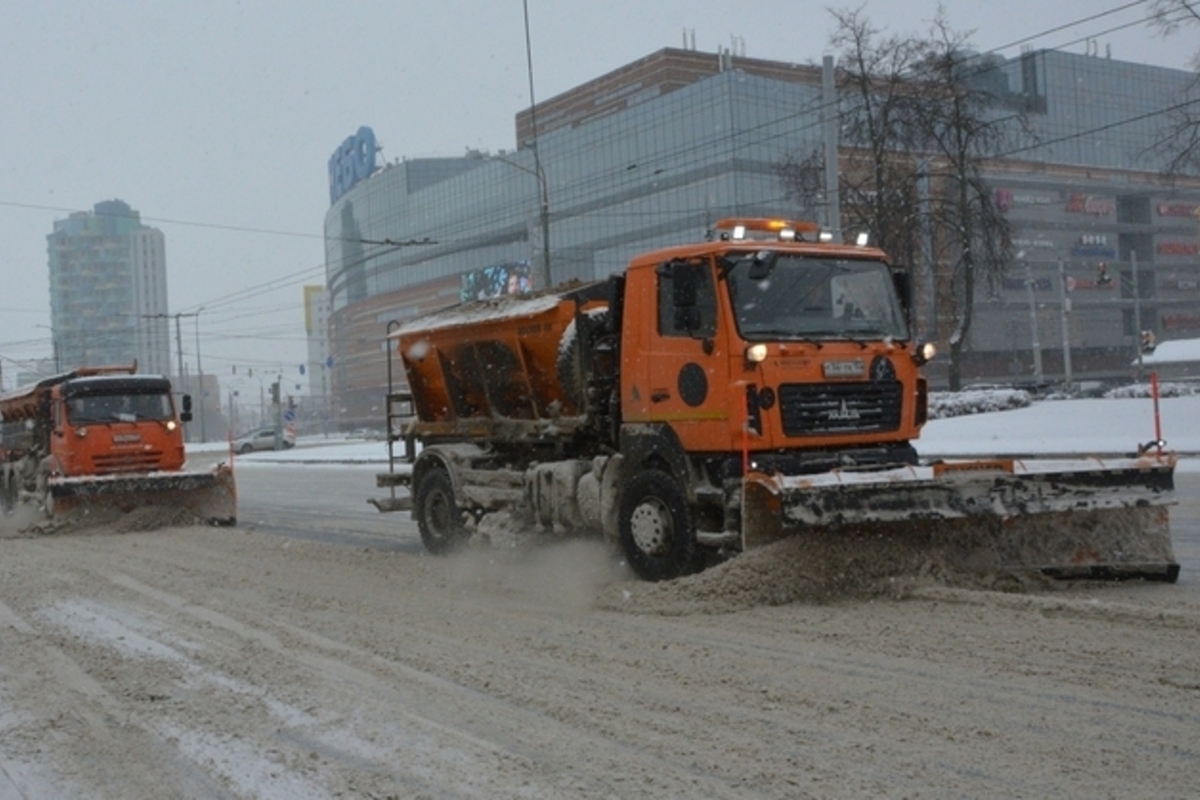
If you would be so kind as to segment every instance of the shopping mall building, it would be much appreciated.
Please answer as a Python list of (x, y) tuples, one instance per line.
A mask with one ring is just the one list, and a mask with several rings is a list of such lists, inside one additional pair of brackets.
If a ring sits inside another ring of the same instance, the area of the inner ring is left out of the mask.
[[(779, 166), (786, 155), (804, 155), (821, 146), (822, 68), (666, 48), (517, 114), (515, 151), (378, 163), (373, 131), (365, 125), (338, 147), (329, 162), (331, 204), (325, 223), (331, 410), (340, 428), (381, 427), (389, 367), (385, 339), (390, 325), (464, 299), (545, 286), (547, 264), (552, 282), (600, 280), (621, 269), (636, 252), (701, 238), (717, 219), (732, 216), (797, 216), (796, 204), (786, 199)], [(981, 282), (963, 373), (975, 382), (1029, 381), (1035, 376), (1034, 340), (1045, 380), (1063, 380), (1069, 363), (1074, 381), (1127, 377), (1141, 330), (1152, 330), (1159, 340), (1200, 336), (1200, 249), (1195, 212), (1200, 203), (1200, 179), (1165, 181), (1147, 152), (1166, 120), (1162, 110), (1200, 96), (1192, 73), (1057, 51), (1034, 51), (1012, 60), (995, 59), (994, 78), (1028, 110), (1040, 144), (989, 168), (997, 199), (1013, 224), (1017, 265), (1001, 282)], [(944, 342), (951, 332), (930, 313), (917, 323), (923, 336)]]

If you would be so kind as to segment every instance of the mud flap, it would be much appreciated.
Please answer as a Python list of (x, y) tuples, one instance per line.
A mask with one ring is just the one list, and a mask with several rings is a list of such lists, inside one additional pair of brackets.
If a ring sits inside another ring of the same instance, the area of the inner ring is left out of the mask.
[(911, 553), (924, 552), (939, 568), (976, 572), (1034, 572), (1055, 578), (1118, 579), (1133, 578), (1174, 582), (1180, 573), (1171, 546), (1168, 506), (1174, 502), (1173, 459), (1122, 459), (1114, 463), (1050, 461), (1022, 463), (986, 461), (928, 467), (912, 467), (869, 473), (836, 473), (795, 477), (750, 474), (744, 482), (743, 548), (758, 547), (788, 535), (839, 536), (839, 532), (863, 546), (896, 547)]
[(776, 486), (769, 476), (758, 473), (749, 473), (743, 482), (741, 515), (742, 527), (742, 545), (744, 551), (770, 544), (784, 537), (782, 502)]
[(227, 464), (220, 464), (209, 472), (152, 473), (144, 475), (120, 475), (84, 478), (63, 478), (51, 479), (49, 488), (53, 499), (53, 517), (57, 519), (107, 509), (123, 515), (138, 509), (152, 506), (189, 512), (197, 518), (211, 525), (231, 526), (236, 524), (236, 489), (232, 468)]

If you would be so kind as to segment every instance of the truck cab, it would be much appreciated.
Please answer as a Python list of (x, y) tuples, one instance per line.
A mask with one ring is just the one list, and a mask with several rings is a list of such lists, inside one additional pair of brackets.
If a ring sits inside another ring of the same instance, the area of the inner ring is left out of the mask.
[(926, 386), (917, 369), (926, 357), (913, 344), (894, 274), (882, 251), (873, 248), (802, 240), (804, 226), (770, 221), (725, 220), (718, 224), (711, 242), (656, 252), (635, 260), (626, 273), (624, 316), (642, 323), (622, 326), (621, 406), (624, 424), (653, 426), (687, 454), (728, 460), (735, 454), (748, 453), (758, 468), (791, 474), (853, 464), (914, 463), (916, 456), (910, 444), (926, 417)]
[(52, 423), (49, 451), (56, 473), (67, 476), (180, 470), (185, 460), (182, 421), (191, 416), (188, 412), (177, 413), (168, 379), (154, 375), (118, 374), (98, 374), (72, 378), (56, 385), (51, 393)]

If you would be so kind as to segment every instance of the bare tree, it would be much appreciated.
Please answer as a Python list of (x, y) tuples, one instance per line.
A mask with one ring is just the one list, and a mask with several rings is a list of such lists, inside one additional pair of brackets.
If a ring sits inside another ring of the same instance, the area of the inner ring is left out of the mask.
[[(1153, 24), (1159, 28), (1164, 35), (1170, 35), (1194, 26), (1200, 26), (1200, 3), (1195, 0), (1151, 0), (1149, 7)], [(1193, 58), (1193, 66), (1200, 70), (1200, 49)]]
[(996, 68), (984, 58), (970, 55), (966, 34), (953, 30), (940, 12), (922, 46), (922, 57), (914, 73), (919, 99), (914, 105), (914, 124), (923, 147), (933, 158), (936, 185), (931, 194), (931, 220), (942, 287), (938, 305), (950, 314), (953, 327), (949, 339), (949, 385), (955, 390), (961, 387), (963, 354), (968, 345), (977, 291), (981, 281), (996, 286), (1011, 261), (1010, 224), (995, 202), (995, 194), (982, 174), (987, 159), (1001, 152), (1029, 130), (1024, 115), (991, 89), (990, 72)]
[[(1150, 150), (1162, 160), (1162, 170), (1169, 175), (1200, 174), (1200, 98), (1193, 97), (1190, 101), (1185, 100), (1170, 109), (1166, 115), (1166, 120)], [(1150, 4), (1153, 22), (1164, 35), (1172, 35), (1192, 29), (1200, 29), (1200, 2), (1196, 0), (1153, 0)], [(1192, 67), (1200, 71), (1200, 49), (1192, 58)], [(1200, 88), (1200, 76), (1192, 86)]]
[[(919, 177), (912, 154), (911, 127), (908, 123), (909, 83), (906, 74), (914, 67), (919, 51), (913, 40), (895, 36), (884, 37), (859, 10), (830, 10), (836, 24), (830, 43), (839, 53), (836, 81), (839, 99), (838, 118), (841, 142), (838, 174), (842, 229), (869, 232), (872, 241), (898, 261), (910, 264), (916, 259), (914, 224), (917, 212), (915, 187)], [(824, 160), (820, 148), (807, 152), (785, 154), (777, 167), (786, 196), (797, 202), (803, 214), (814, 215), (824, 204)]]
[(785, 198), (794, 202), (801, 218), (808, 219), (819, 219), (826, 203), (824, 177), (824, 158), (821, 148), (817, 147), (806, 153), (796, 152), (786, 152), (775, 167), (781, 182)]
[[(883, 36), (859, 10), (831, 11), (837, 26), (830, 43), (839, 51), (838, 77), (841, 148), (839, 183), (843, 228), (870, 231), (875, 242), (898, 262), (914, 266), (922, 257), (935, 268), (935, 296), (927, 299), (948, 328), (950, 388), (961, 388), (963, 357), (972, 323), (976, 288), (980, 281), (996, 283), (1009, 263), (1009, 226), (982, 174), (986, 158), (1001, 151), (1012, 136), (1027, 129), (1022, 112), (987, 87), (995, 65), (968, 54), (966, 35), (953, 31), (940, 13), (926, 38)], [(787, 195), (810, 207), (819, 194), (823, 165), (819, 152), (788, 155), (778, 167)], [(920, 191), (924, 180), (928, 180), (928, 191)]]

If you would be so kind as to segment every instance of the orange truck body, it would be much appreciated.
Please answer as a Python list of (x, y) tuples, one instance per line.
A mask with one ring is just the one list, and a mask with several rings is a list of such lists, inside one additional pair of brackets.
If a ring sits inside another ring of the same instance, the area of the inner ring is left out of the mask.
[(126, 511), (152, 503), (184, 506), (219, 524), (231, 524), (236, 518), (232, 472), (225, 466), (211, 472), (187, 472), (182, 422), (190, 419), (190, 408), (177, 409), (168, 379), (158, 375), (138, 375), (136, 365), (81, 368), (45, 379), (0, 396), (0, 418), (3, 428), (0, 438), (0, 495), (5, 509), (11, 511), (23, 496), (37, 502), (52, 517), (100, 504)]
[[(388, 389), (390, 469), (376, 483), (392, 489), (392, 497), (373, 501), (383, 511), (411, 509), (429, 550), (452, 551), (471, 536), (472, 524), (499, 510), (520, 515), (541, 531), (599, 533), (619, 543), (633, 569), (645, 579), (671, 578), (698, 569), (718, 554), (733, 554), (806, 526), (896, 522), (904, 518), (972, 519), (979, 513), (1014, 517), (1022, 506), (1057, 514), (1061, 506), (1040, 501), (1051, 485), (1068, 486), (1072, 503), (1088, 508), (1096, 485), (1114, 482), (1111, 469), (1071, 479), (1063, 471), (1027, 470), (993, 460), (953, 474), (924, 472), (913, 444), (927, 418), (928, 388), (919, 368), (932, 354), (908, 332), (907, 275), (893, 269), (880, 249), (822, 241), (811, 224), (732, 219), (718, 224), (707, 240), (645, 253), (607, 281), (475, 302), (407, 321), (389, 334), (407, 380), (407, 390)], [(1172, 463), (1137, 463), (1121, 474), (1129, 488), (1113, 502), (1159, 506), (1170, 501)], [(844, 475), (875, 475), (876, 485), (850, 489)], [(1156, 567), (1173, 563), (1167, 545), (1145, 558)]]

